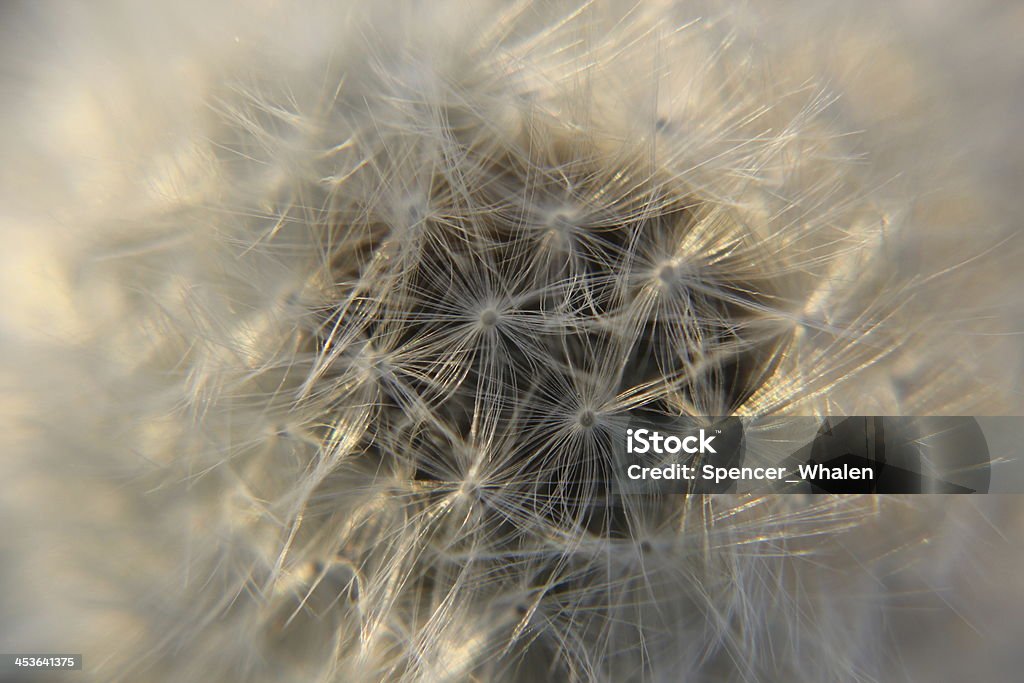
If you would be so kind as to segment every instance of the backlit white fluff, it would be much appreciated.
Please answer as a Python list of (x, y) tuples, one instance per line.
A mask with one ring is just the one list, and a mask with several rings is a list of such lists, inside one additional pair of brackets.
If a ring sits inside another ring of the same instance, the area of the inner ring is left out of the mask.
[[(801, 40), (799, 11), (719, 4), (490, 2), (153, 7), (114, 3), (91, 9), (50, 6), (31, 24), (68, 48), (39, 50), (24, 99), (41, 115), (9, 111), (10, 151), (35, 177), (5, 217), (4, 237), (47, 264), (32, 290), (41, 302), (4, 316), (11, 401), (5, 512), (26, 535), (9, 541), (3, 591), (20, 627), (4, 631), (4, 649), (81, 651), (96, 681), (463, 681), (467, 680), (902, 681), (916, 660), (905, 631), (890, 631), (906, 590), (939, 595), (918, 565), (962, 551), (968, 532), (946, 530), (938, 510), (983, 524), (968, 502), (926, 498), (691, 496), (607, 499), (612, 443), (635, 410), (671, 415), (950, 414), (1014, 409), (1012, 377), (970, 350), (980, 334), (1003, 333), (1002, 320), (971, 315), (1008, 286), (998, 254), (1008, 244), (988, 220), (970, 178), (942, 167), (942, 149), (899, 146), (927, 135), (885, 123), (887, 113), (929, 126), (925, 80), (896, 98), (855, 69), (886, 34), (857, 22)], [(919, 67), (896, 51), (884, 57), (901, 74)], [(1004, 368), (1020, 369), (1009, 343), (998, 356)], [(955, 622), (964, 616), (954, 605), (935, 618)], [(836, 40), (832, 61), (816, 59)]]

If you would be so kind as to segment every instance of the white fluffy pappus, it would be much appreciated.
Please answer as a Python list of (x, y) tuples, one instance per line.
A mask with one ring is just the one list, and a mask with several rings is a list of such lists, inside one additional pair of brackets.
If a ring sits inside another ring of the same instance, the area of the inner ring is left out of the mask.
[[(910, 607), (934, 613), (933, 643), (990, 638), (973, 607), (971, 552), (1020, 553), (996, 524), (1020, 531), (1019, 507), (1008, 501), (869, 496), (609, 496), (612, 443), (636, 412), (665, 415), (961, 414), (1018, 411), (1019, 341), (1006, 333), (1015, 242), (997, 224), (973, 178), (944, 155), (955, 154), (919, 66), (868, 22), (825, 22), (807, 43), (798, 3), (758, 12), (742, 3), (310, 3), (297, 7), (266, 3), (153, 9), (122, 3), (18, 8), (16, 20), (54, 42), (24, 50), (10, 86), (26, 109), (5, 111), (9, 188), (2, 234), (12, 245), (8, 281), (27, 297), (2, 317), (7, 391), (3, 512), (21, 532), (3, 542), (3, 650), (80, 650), (95, 681), (886, 681), (938, 675), (915, 649)], [(1023, 604), (1021, 589), (1007, 580), (1006, 604)]]

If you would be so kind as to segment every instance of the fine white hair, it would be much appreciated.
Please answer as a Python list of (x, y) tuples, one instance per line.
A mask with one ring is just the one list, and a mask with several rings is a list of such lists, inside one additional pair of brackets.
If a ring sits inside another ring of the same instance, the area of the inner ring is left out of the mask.
[[(811, 681), (996, 680), (1012, 663), (1013, 607), (1024, 605), (1021, 581), (982, 559), (990, 552), (1007, 568), (1021, 559), (1021, 507), (1011, 499), (925, 496), (667, 495), (612, 499), (607, 488), (610, 441), (634, 411), (671, 416), (959, 415), (1021, 412), (1021, 301), (1013, 183), (1002, 180), (1024, 157), (1009, 145), (999, 167), (969, 108), (943, 99), (997, 92), (953, 70), (927, 37), (945, 35), (939, 19), (909, 28), (876, 4), (698, 2), (443, 2), (15, 3), (3, 29), (2, 258), (3, 462), (0, 651), (82, 651), (88, 681)], [(994, 657), (938, 665), (928, 648), (962, 651), (989, 642)]]

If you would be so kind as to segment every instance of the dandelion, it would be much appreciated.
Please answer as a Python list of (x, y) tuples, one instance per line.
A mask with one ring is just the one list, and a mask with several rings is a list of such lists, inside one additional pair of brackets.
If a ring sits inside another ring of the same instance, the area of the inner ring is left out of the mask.
[[(939, 350), (921, 351), (936, 319), (914, 303), (936, 287), (930, 275), (902, 271), (889, 252), (894, 237), (918, 228), (887, 206), (886, 180), (855, 145), (828, 82), (786, 78), (783, 59), (743, 34), (744, 9), (684, 17), (682, 8), (652, 4), (489, 3), (468, 9), (444, 2), (433, 7), (317, 8), (300, 19), (263, 7), (241, 25), (237, 55), (207, 35), (178, 64), (197, 99), (178, 103), (189, 116), (162, 170), (143, 173), (141, 199), (102, 206), (89, 215), (89, 232), (73, 250), (70, 300), (87, 335), (53, 342), (102, 399), (85, 407), (65, 388), (56, 393), (79, 418), (34, 436), (48, 456), (24, 466), (38, 486), (71, 496), (36, 524), (61, 541), (61, 561), (90, 603), (43, 604), (44, 631), (64, 617), (96, 680), (349, 681), (579, 680), (881, 680), (895, 657), (874, 627), (884, 620), (884, 575), (872, 562), (918, 542), (872, 538), (870, 530), (903, 514), (927, 519), (930, 504), (874, 498), (679, 495), (617, 496), (612, 486), (627, 425), (637, 417), (822, 415), (857, 411), (880, 377), (917, 376), (878, 399), (898, 414), (935, 406), (954, 411), (967, 402), (944, 402)], [(81, 504), (83, 531), (66, 525)]]

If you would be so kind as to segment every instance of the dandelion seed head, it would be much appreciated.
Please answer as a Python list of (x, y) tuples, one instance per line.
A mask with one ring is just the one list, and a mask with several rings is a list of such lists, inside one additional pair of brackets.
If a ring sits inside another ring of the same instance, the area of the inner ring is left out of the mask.
[[(627, 425), (637, 418), (842, 414), (872, 397), (900, 411), (955, 405), (960, 370), (936, 374), (935, 353), (915, 355), (936, 317), (913, 302), (922, 287), (886, 250), (919, 227), (884, 194), (892, 174), (874, 174), (876, 157), (858, 148), (855, 106), (848, 107), (784, 31), (749, 40), (750, 9), (540, 2), (364, 8), (353, 5), (297, 12), (261, 8), (226, 56), (203, 40), (177, 60), (202, 71), (189, 88), (153, 87), (123, 59), (127, 92), (198, 91), (154, 122), (181, 118), (183, 143), (150, 141), (139, 154), (167, 143), (171, 168), (150, 173), (129, 149), (116, 161), (125, 197), (77, 217), (95, 232), (72, 258), (67, 314), (83, 332), (62, 349), (61, 384), (79, 382), (98, 398), (81, 402), (52, 389), (25, 391), (68, 420), (35, 439), (99, 475), (85, 488), (39, 476), (95, 516), (104, 551), (69, 538), (68, 513), (41, 512), (124, 638), (99, 643), (105, 680), (342, 681), (535, 680), (872, 680), (879, 642), (869, 632), (883, 610), (872, 562), (884, 522), (929, 506), (853, 497), (617, 496), (611, 487)], [(896, 564), (915, 537), (893, 541), (876, 555)], [(37, 474), (57, 457), (25, 465)], [(110, 100), (115, 120), (131, 108)], [(81, 607), (80, 623), (103, 621)]]

